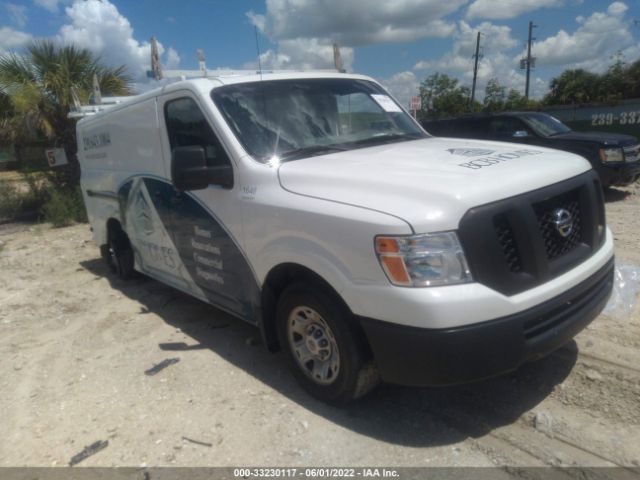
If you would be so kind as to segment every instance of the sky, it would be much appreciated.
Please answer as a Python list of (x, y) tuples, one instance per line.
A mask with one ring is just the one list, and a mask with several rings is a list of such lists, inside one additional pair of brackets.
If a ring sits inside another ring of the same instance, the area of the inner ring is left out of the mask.
[(420, 82), (435, 72), (446, 73), (459, 79), (463, 85), (471, 86), (477, 32), (481, 32), (482, 57), (479, 64), (477, 97), (483, 98), (485, 84), (494, 77), (504, 86), (524, 92), (525, 78), (518, 62), (525, 54), (529, 20), (535, 23), (533, 51), (537, 63), (531, 79), (532, 97), (541, 98), (547, 91), (550, 80), (567, 68), (583, 68), (595, 72), (604, 72), (618, 54), (627, 63), (640, 59), (640, 0), (311, 0), (0, 0), (0, 55), (10, 51), (18, 52), (33, 39), (48, 38), (89, 48), (110, 65), (126, 65), (139, 90), (150, 89), (154, 81), (145, 78), (150, 62), (150, 36), (157, 36), (164, 69), (197, 69), (197, 47), (205, 51), (207, 68), (257, 68), (259, 47), (261, 67), (272, 69), (294, 69), (333, 68), (333, 42), (339, 43), (346, 71), (370, 75), (382, 83), (403, 105), (417, 92)]

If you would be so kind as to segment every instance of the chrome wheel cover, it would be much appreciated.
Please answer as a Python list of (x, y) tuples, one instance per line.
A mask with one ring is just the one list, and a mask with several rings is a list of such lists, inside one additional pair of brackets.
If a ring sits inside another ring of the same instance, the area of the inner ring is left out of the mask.
[(328, 385), (334, 382), (339, 374), (340, 362), (339, 352), (335, 338), (331, 329), (319, 313), (307, 306), (298, 306), (290, 312), (287, 322), (287, 335), (291, 352), (299, 367), (311, 380), (321, 385)]

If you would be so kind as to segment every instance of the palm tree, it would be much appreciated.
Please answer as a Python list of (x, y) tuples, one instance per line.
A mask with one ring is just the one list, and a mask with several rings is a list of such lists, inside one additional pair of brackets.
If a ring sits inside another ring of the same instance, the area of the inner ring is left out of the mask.
[(125, 66), (113, 68), (103, 65), (98, 58), (88, 50), (71, 45), (63, 46), (48, 40), (41, 40), (28, 45), (24, 54), (10, 53), (0, 57), (0, 105), (4, 104), (4, 111), (0, 113), (0, 140), (20, 143), (21, 138), (35, 135), (46, 138), (51, 145), (66, 149), (69, 166), (57, 176), (60, 183), (71, 187), (79, 182), (79, 167), (76, 154), (75, 121), (67, 117), (75, 98), (87, 104), (92, 93), (93, 75), (97, 76), (102, 93), (106, 95), (126, 95), (131, 93), (131, 78), (127, 75)]

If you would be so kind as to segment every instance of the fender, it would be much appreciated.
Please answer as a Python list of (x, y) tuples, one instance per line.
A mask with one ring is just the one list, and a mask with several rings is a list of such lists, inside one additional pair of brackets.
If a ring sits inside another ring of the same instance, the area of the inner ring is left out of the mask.
[(94, 240), (98, 246), (107, 244), (107, 224), (110, 219), (115, 219), (122, 224), (121, 212), (116, 193), (115, 192), (99, 191), (99, 192), (89, 189), (83, 190), (83, 195), (90, 223), (92, 227)]
[(356, 301), (350, 294), (349, 285), (360, 282), (352, 275), (345, 262), (331, 251), (319, 243), (308, 238), (289, 236), (283, 236), (273, 240), (257, 253), (254, 266), (262, 288), (269, 272), (281, 264), (290, 263), (297, 264), (310, 270), (327, 282), (341, 297), (352, 311), (358, 310)]

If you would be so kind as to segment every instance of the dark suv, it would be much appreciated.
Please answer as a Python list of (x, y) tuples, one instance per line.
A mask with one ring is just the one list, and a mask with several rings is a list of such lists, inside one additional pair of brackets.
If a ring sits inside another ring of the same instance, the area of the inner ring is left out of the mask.
[(604, 187), (613, 186), (624, 186), (632, 183), (640, 177), (640, 145), (634, 136), (600, 132), (576, 132), (555, 118), (545, 113), (533, 112), (504, 112), (492, 114), (481, 114), (425, 122), (421, 123), (427, 131), (436, 136), (494, 140), (541, 146), (563, 150), (578, 154), (587, 159), (598, 173)]

